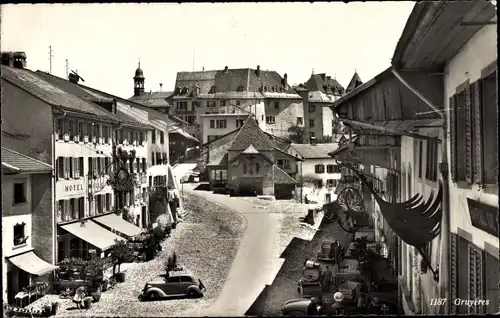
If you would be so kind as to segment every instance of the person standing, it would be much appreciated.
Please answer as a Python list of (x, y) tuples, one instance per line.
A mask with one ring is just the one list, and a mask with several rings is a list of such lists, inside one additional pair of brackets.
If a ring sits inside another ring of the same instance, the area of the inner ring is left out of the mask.
[(324, 293), (328, 293), (330, 290), (330, 286), (332, 281), (333, 275), (333, 274), (329, 266), (330, 265), (326, 265), (326, 268), (322, 278), (322, 289)]

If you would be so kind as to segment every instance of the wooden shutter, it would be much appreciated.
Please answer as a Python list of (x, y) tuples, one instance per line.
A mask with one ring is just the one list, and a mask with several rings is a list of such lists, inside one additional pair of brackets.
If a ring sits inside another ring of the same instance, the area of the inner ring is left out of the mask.
[(92, 158), (92, 162), (93, 172), (94, 175), (97, 175), (98, 172), (97, 161), (98, 158)]
[(457, 178), (457, 166), (456, 159), (457, 161), (456, 152), (456, 110), (456, 97), (455, 95), (449, 98), (449, 106), (450, 110), (449, 114), (450, 122), (450, 146), (451, 144), (450, 151), (451, 155), (450, 156), (450, 160), (451, 176), (453, 181), (456, 182)]
[[(451, 277), (450, 282), (450, 290), (452, 299), (458, 299), (457, 286), (457, 267), (458, 263), (457, 258), (457, 235), (451, 232), (451, 237), (450, 246), (451, 250), (450, 263), (451, 268), (450, 269), (450, 273)], [(451, 314), (457, 314), (457, 306), (451, 301)]]
[[(469, 298), (467, 298), (471, 300), (480, 299), (484, 299), (483, 294), (483, 272), (482, 255), (481, 251), (477, 248), (469, 244)], [(473, 305), (469, 307), (469, 314), (481, 314), (484, 306), (479, 304), (477, 305)]]
[(477, 184), (484, 184), (484, 174), (483, 151), (482, 121), (481, 92), (481, 81), (479, 80), (471, 84), (471, 108), (473, 128), (472, 133), (472, 139), (473, 143), (472, 147), (473, 161), (473, 182)]
[(465, 90), (465, 107), (464, 111), (465, 121), (465, 180), (468, 184), (472, 184), (473, 177), (472, 166), (472, 128), (471, 95), (471, 86), (467, 86)]

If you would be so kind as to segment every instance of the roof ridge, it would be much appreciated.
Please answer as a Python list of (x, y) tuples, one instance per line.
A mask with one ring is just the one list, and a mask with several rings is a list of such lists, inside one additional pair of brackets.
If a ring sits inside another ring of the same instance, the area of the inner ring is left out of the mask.
[(17, 154), (21, 156), (29, 159), (46, 166), (48, 167), (53, 168), (52, 165), (50, 165), (32, 157), (21, 153), (4, 147), (2, 146), (1, 148), (12, 153)]

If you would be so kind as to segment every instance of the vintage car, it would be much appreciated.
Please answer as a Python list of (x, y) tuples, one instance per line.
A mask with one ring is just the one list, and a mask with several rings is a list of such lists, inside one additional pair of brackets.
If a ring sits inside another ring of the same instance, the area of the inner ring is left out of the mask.
[[(311, 299), (309, 298), (303, 298), (301, 299), (295, 299), (289, 300), (284, 303), (282, 307), (282, 314), (285, 316), (305, 316), (307, 315), (308, 307), (311, 303)], [(319, 305), (317, 306), (318, 314), (321, 314), (321, 306)]]
[(181, 271), (173, 271), (168, 274), (158, 276), (146, 283), (139, 298), (142, 300), (158, 300), (162, 298), (169, 297), (186, 296), (192, 298), (202, 297), (206, 288), (200, 279), (191, 274)]

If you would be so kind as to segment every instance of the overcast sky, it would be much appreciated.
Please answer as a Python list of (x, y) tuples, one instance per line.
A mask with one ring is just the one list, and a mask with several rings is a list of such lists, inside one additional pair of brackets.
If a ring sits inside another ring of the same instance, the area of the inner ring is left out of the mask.
[(133, 77), (139, 58), (146, 80), (146, 91), (159, 91), (159, 83), (163, 83), (163, 90), (174, 90), (176, 71), (193, 71), (193, 60), (195, 70), (208, 70), (228, 68), (255, 68), (258, 64), (263, 69), (274, 70), (281, 74), (287, 73), (291, 84), (307, 81), (313, 71), (334, 76), (345, 88), (356, 69), (363, 81), (367, 81), (388, 67), (395, 47), (415, 2), (389, 2), (315, 3), (262, 3), (196, 4), (192, 3), (174, 4), (58, 4), (36, 5), (1, 5), (1, 51), (26, 51), (28, 69), (49, 71), (49, 45), (53, 47), (52, 74), (66, 77), (65, 59), (69, 59), (69, 68), (75, 70), (84, 78), (87, 85), (126, 98), (133, 95)]

